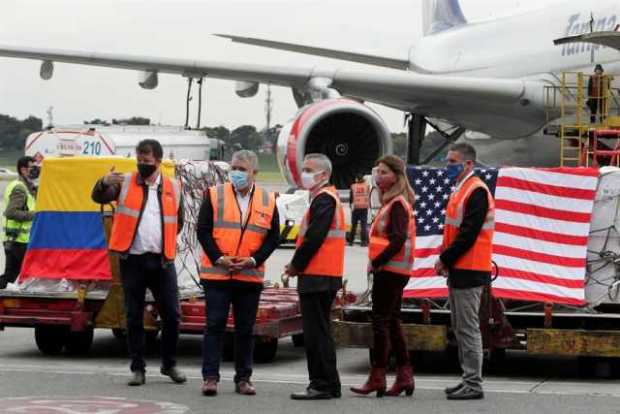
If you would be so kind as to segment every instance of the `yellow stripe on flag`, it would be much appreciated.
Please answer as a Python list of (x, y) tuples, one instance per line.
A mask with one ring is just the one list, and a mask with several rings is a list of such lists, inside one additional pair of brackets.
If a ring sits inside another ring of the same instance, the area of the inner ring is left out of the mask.
[[(91, 200), (91, 193), (95, 183), (114, 167), (116, 172), (124, 173), (133, 172), (137, 170), (135, 158), (105, 157), (73, 157), (69, 158), (47, 158), (43, 160), (39, 188), (37, 194), (36, 211), (84, 212), (100, 211), (100, 205)], [(174, 161), (162, 161), (162, 170), (165, 176), (174, 177)]]

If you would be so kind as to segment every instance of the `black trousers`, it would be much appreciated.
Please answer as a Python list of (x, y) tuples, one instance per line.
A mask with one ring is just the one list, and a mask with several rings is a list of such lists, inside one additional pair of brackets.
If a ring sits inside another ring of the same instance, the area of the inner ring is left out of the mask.
[(206, 313), (207, 320), (204, 333), (203, 346), (203, 365), (202, 372), (204, 380), (213, 379), (220, 380), (220, 365), (223, 335), (225, 334), (229, 311), (232, 304), (235, 329), (234, 337), (235, 371), (234, 382), (249, 381), (253, 371), (252, 365), (254, 344), (254, 329), (261, 291), (261, 289), (227, 286), (224, 282), (222, 286), (210, 285), (205, 285)]
[(176, 365), (176, 352), (179, 333), (179, 322), (180, 318), (178, 292), (177, 275), (173, 262), (162, 266), (162, 255), (148, 253), (141, 255), (130, 255), (125, 259), (120, 259), (120, 269), (125, 301), (125, 307), (127, 318), (127, 335), (128, 349), (131, 359), (131, 371), (144, 371), (146, 365), (144, 359), (145, 344), (144, 325), (145, 294), (148, 287), (155, 300), (162, 324), (161, 346), (162, 368), (170, 368)]
[(331, 310), (337, 291), (333, 290), (329, 290), (311, 293), (300, 293), (300, 304), (303, 323), (304, 341), (310, 382), (309, 387), (320, 391), (340, 391), (341, 386), (337, 366), (335, 343), (331, 333)]
[(357, 229), (358, 222), (361, 227), (361, 244), (365, 245), (368, 244), (368, 233), (367, 229), (368, 215), (368, 209), (353, 209), (351, 216), (351, 224), (350, 243), (354, 243)]
[(0, 289), (5, 288), (7, 283), (14, 283), (19, 275), (20, 273), (23, 261), (27, 248), (27, 244), (14, 242), (5, 242), (4, 246), (5, 258), (5, 272), (0, 278)]

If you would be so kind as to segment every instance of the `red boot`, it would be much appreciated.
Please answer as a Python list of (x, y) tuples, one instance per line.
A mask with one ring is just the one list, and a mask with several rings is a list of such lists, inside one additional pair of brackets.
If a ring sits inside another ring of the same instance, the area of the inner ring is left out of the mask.
[(351, 387), (350, 390), (357, 394), (367, 395), (371, 393), (376, 391), (376, 395), (378, 398), (382, 397), (385, 393), (386, 387), (385, 368), (372, 368), (369, 375), (368, 379), (364, 385), (360, 387)]
[(407, 365), (408, 366), (397, 367), (396, 379), (394, 384), (392, 386), (386, 393), (387, 396), (399, 396), (404, 390), (407, 396), (411, 396), (414, 392), (415, 386), (413, 375), (413, 370), (411, 366)]

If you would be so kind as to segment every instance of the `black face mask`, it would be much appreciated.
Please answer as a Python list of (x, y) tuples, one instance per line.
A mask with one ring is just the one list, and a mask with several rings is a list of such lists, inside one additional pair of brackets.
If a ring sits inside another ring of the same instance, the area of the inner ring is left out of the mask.
[(149, 164), (139, 163), (137, 166), (139, 172), (142, 178), (145, 179), (149, 178), (155, 172), (157, 167), (155, 165)]
[(37, 180), (35, 179), (39, 178), (40, 172), (40, 167), (36, 166), (33, 166), (29, 168), (28, 178), (32, 180)]

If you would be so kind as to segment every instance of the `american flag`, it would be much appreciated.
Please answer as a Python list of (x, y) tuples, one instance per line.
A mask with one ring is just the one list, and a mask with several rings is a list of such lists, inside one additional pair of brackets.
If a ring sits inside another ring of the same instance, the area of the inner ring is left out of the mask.
[[(493, 293), (497, 298), (547, 302), (580, 306), (585, 304), (584, 284), (588, 236), (590, 229), (590, 223), (598, 179), (598, 170), (587, 168), (566, 168), (544, 169), (520, 168), (501, 168), (497, 169), (478, 169), (475, 173), (487, 183), (496, 200), (496, 225), (494, 237), (493, 258), (499, 269), (499, 277), (493, 283)], [(417, 230), (414, 275), (405, 291), (405, 297), (428, 298), (447, 297), (446, 279), (435, 274), (433, 268), (439, 254), (442, 240), (445, 209), (449, 197), (454, 188), (454, 183), (447, 179), (444, 169), (410, 168), (409, 177), (416, 194), (415, 214)]]

